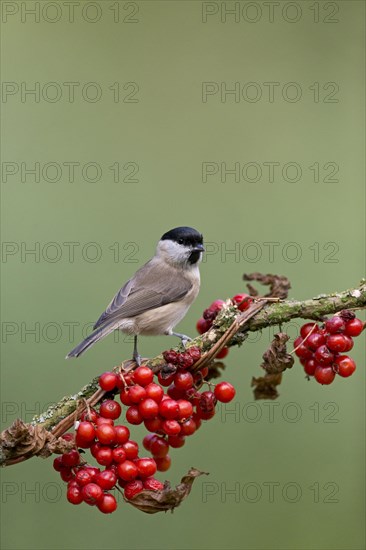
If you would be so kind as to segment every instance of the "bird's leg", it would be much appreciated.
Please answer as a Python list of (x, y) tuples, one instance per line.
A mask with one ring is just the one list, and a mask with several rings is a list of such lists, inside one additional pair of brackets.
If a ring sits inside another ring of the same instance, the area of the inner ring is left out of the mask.
[(141, 364), (141, 357), (139, 353), (138, 354), (137, 345), (137, 335), (135, 335), (134, 338), (134, 344), (133, 355), (133, 359), (139, 367)]
[(191, 339), (189, 336), (171, 331), (167, 331), (165, 334), (177, 337), (181, 340), (183, 347), (186, 347), (187, 342), (192, 341), (192, 337)]

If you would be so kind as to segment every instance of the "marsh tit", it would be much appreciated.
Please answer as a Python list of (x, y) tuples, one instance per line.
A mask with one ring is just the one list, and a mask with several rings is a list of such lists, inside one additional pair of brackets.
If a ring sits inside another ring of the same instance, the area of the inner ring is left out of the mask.
[(94, 331), (68, 354), (66, 358), (77, 357), (83, 353), (98, 341), (117, 329), (134, 337), (133, 359), (140, 365), (141, 359), (137, 349), (137, 335), (172, 335), (180, 338), (184, 345), (190, 338), (183, 334), (173, 332), (174, 327), (181, 321), (198, 294), (200, 286), (200, 279), (199, 266), (204, 250), (202, 235), (195, 229), (188, 227), (179, 227), (169, 231), (162, 236), (157, 245), (155, 256), (138, 270), (132, 277), (117, 293), (104, 312), (99, 318), (94, 326)]

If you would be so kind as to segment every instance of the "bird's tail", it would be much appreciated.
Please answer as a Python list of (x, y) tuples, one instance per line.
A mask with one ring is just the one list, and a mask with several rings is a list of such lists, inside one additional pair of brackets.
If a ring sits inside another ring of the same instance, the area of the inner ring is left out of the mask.
[(94, 331), (85, 339), (74, 348), (70, 351), (66, 357), (66, 359), (73, 357), (78, 357), (98, 341), (103, 338), (110, 333), (116, 328), (116, 324), (112, 324), (99, 328)]

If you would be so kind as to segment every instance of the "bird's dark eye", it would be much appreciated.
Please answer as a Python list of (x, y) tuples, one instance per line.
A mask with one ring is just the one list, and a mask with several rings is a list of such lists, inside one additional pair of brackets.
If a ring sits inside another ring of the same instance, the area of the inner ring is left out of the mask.
[(178, 239), (178, 243), (181, 244), (185, 243), (184, 242), (184, 240), (182, 239)]

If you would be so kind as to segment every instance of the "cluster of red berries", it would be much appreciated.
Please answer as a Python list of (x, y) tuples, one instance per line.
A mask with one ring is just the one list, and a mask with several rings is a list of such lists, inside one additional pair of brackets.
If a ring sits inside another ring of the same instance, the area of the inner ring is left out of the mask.
[[(101, 403), (99, 412), (91, 408), (84, 412), (76, 426), (75, 448), (54, 460), (54, 467), (68, 484), (67, 499), (73, 504), (85, 503), (95, 505), (104, 513), (112, 513), (117, 507), (117, 502), (110, 490), (121, 487), (128, 501), (143, 490), (159, 491), (164, 485), (153, 476), (158, 471), (163, 472), (169, 469), (171, 462), (169, 448), (179, 448), (185, 444), (185, 438), (195, 433), (201, 425), (202, 420), (208, 420), (214, 416), (217, 401), (228, 402), (235, 397), (235, 388), (225, 381), (215, 385), (214, 391), (200, 391), (208, 372), (207, 366), (195, 372), (190, 370), (202, 355), (199, 347), (193, 346), (182, 353), (171, 350), (164, 352), (165, 365), (156, 375), (148, 366), (139, 366), (136, 370), (126, 373), (104, 372), (99, 379), (99, 386), (112, 396)], [(130, 439), (130, 431), (127, 426), (114, 424), (122, 412), (122, 406), (112, 397), (119, 392), (121, 403), (126, 406), (126, 421), (132, 425), (144, 424), (150, 433), (143, 438), (143, 445), (152, 457), (139, 457), (139, 443)], [(96, 461), (104, 470), (86, 463), (77, 449), (89, 449)], [(66, 439), (74, 438), (73, 434), (64, 434)]]
[[(225, 300), (217, 299), (206, 309), (204, 310), (203, 315), (196, 323), (196, 328), (199, 334), (202, 334), (206, 332), (211, 328), (216, 317), (225, 304)], [(254, 300), (247, 294), (244, 293), (235, 295), (231, 300), (231, 303), (237, 307), (239, 311), (243, 311), (247, 309), (251, 304)], [(229, 349), (228, 347), (224, 347), (216, 356), (217, 359), (222, 359), (228, 355)]]
[(356, 365), (353, 359), (347, 355), (342, 354), (351, 350), (354, 344), (353, 337), (359, 336), (364, 328), (364, 324), (360, 319), (356, 318), (354, 312), (345, 310), (329, 319), (321, 326), (313, 322), (304, 324), (301, 328), (300, 335), (294, 342), (294, 350), (304, 368), (305, 373), (309, 376), (313, 376), (321, 384), (327, 385), (332, 383), (337, 373), (342, 377), (350, 377), (356, 369)]

